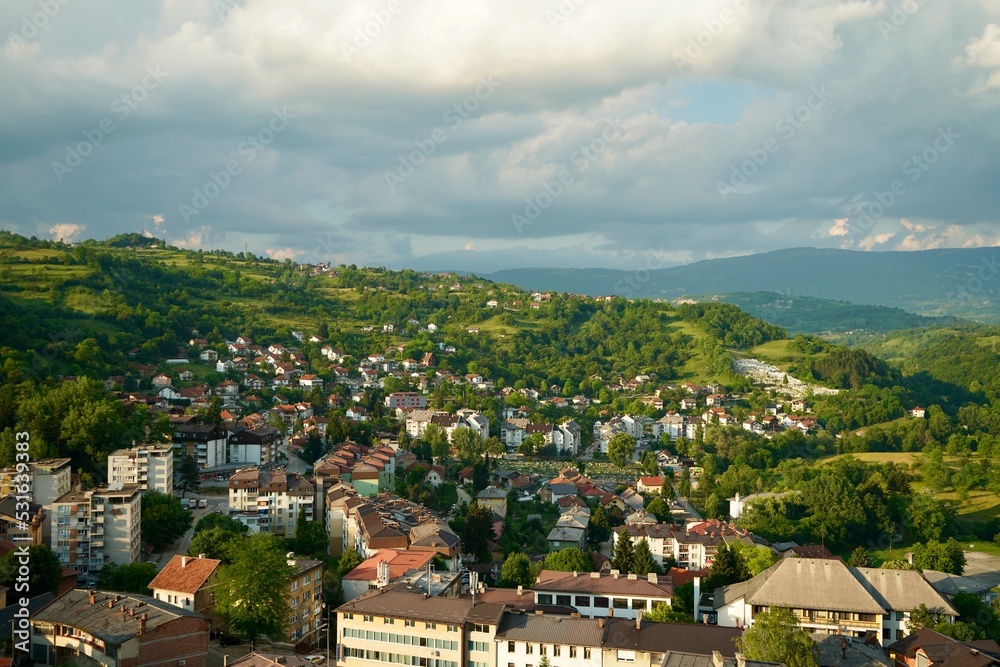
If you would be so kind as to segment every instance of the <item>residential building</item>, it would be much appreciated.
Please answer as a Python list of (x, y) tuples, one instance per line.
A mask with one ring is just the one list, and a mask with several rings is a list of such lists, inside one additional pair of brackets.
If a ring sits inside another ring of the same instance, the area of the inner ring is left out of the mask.
[(500, 517), (506, 517), (507, 507), (507, 492), (494, 486), (488, 486), (476, 495), (476, 501), (481, 505), (485, 506), (492, 512)]
[(132, 447), (128, 449), (119, 449), (108, 456), (108, 483), (138, 484), (142, 491), (150, 490), (168, 494), (172, 493), (174, 478), (174, 449), (171, 443), (152, 443)]
[(289, 585), (291, 611), (288, 624), (285, 630), (285, 635), (291, 643), (314, 641), (319, 629), (323, 622), (322, 613), (323, 604), (322, 599), (323, 562), (318, 560), (296, 559), (293, 553), (288, 553), (287, 561), (295, 570)]
[(82, 664), (75, 661), (82, 659), (98, 664), (120, 667), (205, 667), (208, 655), (210, 621), (206, 618), (144, 595), (111, 593), (74, 589), (63, 594), (31, 616), (31, 657), (34, 665)]
[(270, 463), (275, 460), (280, 440), (280, 432), (276, 427), (268, 425), (249, 426), (244, 424), (239, 424), (228, 429), (228, 449), (227, 462), (232, 463), (239, 463), (260, 465)]
[(398, 589), (381, 589), (367, 592), (336, 609), (339, 647), (337, 667), (354, 667), (362, 661), (415, 665), (422, 667), (495, 667), (497, 663), (495, 635), (504, 614), (504, 605), (472, 601), (467, 599), (420, 595)]
[(602, 667), (602, 646), (604, 638), (606, 620), (517, 613), (505, 613), (496, 634), (496, 666), (501, 667), (536, 667), (544, 656), (552, 667)]
[(174, 428), (173, 441), (174, 452), (177, 458), (194, 458), (200, 468), (205, 469), (211, 469), (226, 463), (226, 448), (227, 436), (223, 429), (214, 424), (206, 424), (199, 421), (192, 415), (171, 416), (170, 421)]
[(1000, 646), (994, 640), (988, 640), (964, 642), (944, 635), (928, 628), (922, 628), (916, 632), (886, 647), (895, 657), (895, 667), (995, 667), (1000, 665)]
[(635, 619), (640, 611), (648, 611), (658, 604), (672, 605), (673, 586), (668, 577), (661, 583), (655, 573), (642, 577), (634, 574), (622, 575), (616, 570), (606, 573), (597, 572), (587, 573), (541, 570), (533, 587), (536, 605), (551, 605), (572, 606), (583, 616), (589, 618), (609, 617)]
[(640, 539), (646, 539), (655, 560), (662, 566), (665, 559), (672, 557), (681, 569), (700, 570), (711, 566), (716, 549), (722, 544), (737, 541), (751, 546), (758, 543), (751, 534), (730, 524), (716, 521), (690, 524), (684, 531), (668, 523), (639, 523), (627, 522), (626, 525), (614, 528), (612, 532), (612, 546), (626, 534), (635, 545)]
[(790, 608), (802, 627), (809, 632), (833, 634), (840, 632), (857, 637), (873, 637), (885, 646), (905, 635), (910, 612), (922, 604), (948, 622), (953, 622), (958, 614), (954, 607), (915, 570), (885, 570), (869, 568), (851, 568), (839, 560), (803, 558), (791, 558), (782, 560), (750, 580), (715, 590), (714, 606), (718, 616), (718, 624), (725, 627), (751, 627), (755, 616), (772, 607)]
[(221, 564), (221, 560), (181, 555), (175, 555), (150, 583), (149, 587), (153, 592), (153, 597), (175, 607), (205, 615), (210, 616), (214, 608), (214, 599), (212, 594), (213, 578)]
[(384, 549), (379, 551), (342, 577), (342, 588), (345, 601), (349, 601), (373, 589), (385, 587), (400, 580), (405, 575), (415, 570), (425, 568), (434, 558), (434, 552)]
[(416, 392), (394, 392), (385, 397), (384, 401), (386, 407), (390, 409), (417, 410), (425, 410), (427, 405), (426, 395)]
[(304, 508), (307, 521), (314, 521), (314, 486), (310, 481), (296, 473), (279, 470), (274, 472), (253, 467), (241, 469), (231, 476), (228, 483), (229, 493), (229, 510), (236, 513), (255, 512), (259, 518), (258, 525), (260, 530), (284, 537), (294, 536), (299, 510)]
[(736, 658), (733, 667), (741, 666), (746, 662), (736, 651), (734, 640), (743, 634), (737, 629), (703, 624), (682, 624), (645, 622), (638, 619), (632, 621), (617, 618), (617, 613), (615, 618), (606, 620), (602, 646), (603, 655), (602, 667), (662, 667), (668, 654), (675, 655), (679, 653), (698, 654), (705, 656), (726, 656)]
[(74, 567), (82, 572), (96, 572), (106, 563), (128, 564), (138, 560), (140, 547), (140, 506), (141, 490), (138, 484), (115, 484), (86, 491), (71, 491), (52, 503), (52, 532), (50, 545), (62, 565)]
[(967, 593), (978, 596), (984, 604), (990, 607), (999, 596), (993, 582), (989, 577), (971, 576), (963, 576), (931, 570), (923, 570), (923, 576), (938, 592), (950, 599), (959, 593)]
[(4, 496), (18, 493), (17, 487), (24, 484), (24, 480), (17, 477), (22, 474), (31, 474), (32, 501), (44, 507), (49, 505), (57, 499), (71, 490), (71, 460), (67, 458), (48, 458), (26, 463), (29, 472), (20, 472), (15, 464), (0, 469), (0, 495)]
[(586, 545), (586, 535), (590, 517), (589, 511), (576, 508), (568, 508), (558, 516), (556, 524), (547, 536), (550, 552), (558, 551), (565, 548), (571, 548), (584, 549)]
[(640, 476), (637, 481), (636, 489), (639, 493), (646, 494), (659, 494), (664, 480), (663, 476)]
[(42, 506), (35, 503), (28, 503), (27, 509), (23, 506), (18, 507), (19, 502), (16, 495), (7, 495), (0, 499), (0, 537), (16, 543), (27, 543), (33, 545), (49, 544), (47, 512)]

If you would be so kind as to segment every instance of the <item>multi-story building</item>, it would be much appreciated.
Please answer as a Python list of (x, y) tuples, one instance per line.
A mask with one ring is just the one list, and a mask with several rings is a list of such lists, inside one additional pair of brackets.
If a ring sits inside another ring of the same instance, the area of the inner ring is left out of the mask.
[(273, 472), (252, 468), (245, 468), (230, 476), (229, 483), (229, 511), (239, 513), (256, 512), (260, 518), (258, 523), (260, 531), (266, 531), (285, 537), (294, 536), (299, 509), (304, 509), (307, 521), (314, 521), (314, 487), (311, 482), (298, 474), (281, 471)]
[(271, 463), (275, 459), (280, 438), (280, 433), (277, 428), (267, 425), (262, 425), (251, 428), (244, 425), (238, 425), (229, 429), (228, 436), (228, 463), (261, 464)]
[(656, 574), (651, 573), (643, 578), (634, 574), (622, 575), (616, 570), (606, 573), (595, 572), (587, 573), (541, 570), (533, 587), (536, 605), (557, 605), (575, 608), (580, 615), (589, 618), (609, 617), (634, 619), (642, 611), (648, 611), (660, 604), (672, 605), (673, 587), (669, 579), (661, 582)]
[(417, 392), (395, 392), (390, 394), (384, 399), (385, 407), (392, 409), (414, 410), (419, 409), (421, 410), (426, 409), (427, 403), (426, 396)]
[(802, 627), (808, 632), (830, 634), (842, 633), (858, 637), (871, 637), (887, 645), (907, 634), (906, 625), (911, 611), (923, 604), (932, 613), (949, 622), (954, 622), (958, 613), (948, 600), (939, 593), (915, 570), (888, 570), (849, 567), (839, 560), (807, 558), (784, 559), (748, 581), (715, 590), (714, 603), (719, 625), (729, 627), (751, 627), (756, 616), (772, 607), (790, 608)]
[(150, 583), (148, 587), (153, 591), (153, 597), (178, 608), (210, 616), (214, 608), (214, 598), (211, 591), (213, 584), (213, 577), (221, 564), (221, 560), (198, 557), (175, 555)]
[(287, 563), (296, 569), (289, 584), (291, 610), (285, 636), (290, 642), (313, 641), (322, 623), (322, 594), (323, 562), (318, 560), (296, 559), (290, 552)]
[(427, 596), (395, 589), (381, 589), (370, 591), (337, 608), (338, 646), (338, 667), (355, 667), (369, 662), (412, 665), (420, 667), (493, 667), (497, 666), (495, 635), (504, 613), (504, 605), (471, 601), (467, 599)]
[(178, 459), (193, 458), (200, 468), (207, 469), (215, 468), (227, 462), (226, 453), (227, 436), (224, 430), (215, 424), (204, 424), (192, 415), (171, 416), (171, 423), (175, 430), (172, 438), (175, 455)]
[(438, 411), (421, 409), (412, 411), (405, 419), (405, 427), (408, 434), (414, 438), (421, 438), (430, 424), (435, 424), (444, 430), (450, 442), (456, 429), (465, 428), (471, 428), (484, 439), (489, 438), (489, 419), (481, 413), (467, 409), (459, 410), (454, 414)]
[(140, 511), (141, 490), (138, 484), (115, 484), (86, 491), (71, 491), (52, 503), (52, 533), (50, 545), (62, 565), (75, 567), (83, 572), (97, 571), (106, 563), (111, 562), (123, 565), (134, 562), (139, 559), (141, 518)]
[(497, 667), (536, 667), (544, 657), (552, 667), (602, 667), (602, 645), (605, 628), (605, 619), (568, 618), (557, 616), (505, 613), (496, 635)]
[(174, 478), (174, 449), (170, 443), (161, 444), (152, 443), (118, 450), (108, 456), (108, 483), (138, 484), (142, 491), (152, 490), (167, 494), (172, 493)]
[(515, 450), (525, 439), (536, 434), (541, 435), (547, 445), (554, 445), (560, 453), (575, 455), (581, 446), (581, 431), (579, 425), (572, 420), (559, 424), (532, 424), (528, 419), (520, 418), (512, 418), (502, 422), (500, 438), (509, 451)]
[[(58, 498), (71, 490), (71, 460), (67, 458), (48, 458), (27, 463), (31, 478), (32, 498), (33, 502), (44, 507), (49, 505)], [(18, 479), (19, 472), (17, 466), (0, 467), (0, 496), (13, 494), (17, 495)]]
[(46, 540), (47, 512), (39, 504), (29, 503), (26, 511), (23, 506), (19, 510), (17, 497), (13, 494), (0, 498), (0, 537), (18, 543), (25, 543), (33, 545), (49, 544)]
[(205, 667), (208, 655), (210, 622), (207, 618), (144, 595), (112, 593), (76, 589), (65, 592), (31, 616), (31, 658), (34, 665), (95, 664), (123, 667)]
[(647, 539), (651, 553), (658, 564), (662, 565), (666, 558), (672, 557), (681, 569), (700, 570), (711, 566), (716, 550), (720, 545), (736, 541), (740, 541), (750, 546), (757, 544), (751, 534), (730, 524), (717, 521), (707, 521), (693, 524), (683, 530), (677, 529), (671, 524), (628, 524), (614, 529), (612, 533), (612, 545), (627, 535), (634, 545), (641, 539)]

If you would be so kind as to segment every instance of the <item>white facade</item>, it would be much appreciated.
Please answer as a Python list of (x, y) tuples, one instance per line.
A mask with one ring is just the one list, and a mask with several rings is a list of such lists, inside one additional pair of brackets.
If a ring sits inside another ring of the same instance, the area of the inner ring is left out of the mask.
[(97, 572), (107, 561), (123, 565), (139, 560), (141, 519), (140, 510), (141, 491), (138, 485), (119, 485), (82, 492), (69, 492), (53, 503), (53, 523), (50, 546), (62, 565), (74, 567), (84, 572)]
[(496, 643), (497, 667), (537, 667), (543, 656), (547, 657), (551, 667), (602, 667), (602, 649), (598, 646), (582, 646), (574, 644), (552, 644), (510, 640), (497, 638)]
[(151, 490), (170, 495), (173, 489), (174, 473), (174, 452), (171, 444), (148, 444), (113, 452), (108, 458), (108, 483), (138, 484), (143, 491)]

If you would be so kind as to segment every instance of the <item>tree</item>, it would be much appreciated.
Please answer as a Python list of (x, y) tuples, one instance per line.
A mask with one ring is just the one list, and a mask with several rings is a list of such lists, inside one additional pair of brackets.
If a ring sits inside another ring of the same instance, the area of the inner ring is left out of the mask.
[(469, 507), (465, 517), (465, 524), (461, 533), (462, 550), (466, 554), (474, 556), (478, 562), (483, 563), (489, 562), (490, 558), (489, 544), (493, 534), (491, 513), (487, 507), (474, 501)]
[(611, 439), (608, 444), (608, 459), (618, 467), (623, 467), (632, 460), (636, 447), (636, 441), (632, 436), (626, 433), (617, 433)]
[(229, 628), (250, 642), (252, 646), (258, 637), (266, 635), (273, 640), (281, 639), (290, 612), (289, 595), (289, 584), (296, 572), (295, 568), (288, 564), (281, 541), (277, 536), (266, 533), (258, 533), (232, 545), (232, 563), (221, 567), (216, 579), (215, 594), (216, 610), (225, 620)]
[(231, 531), (217, 526), (200, 531), (196, 531), (189, 544), (188, 555), (198, 556), (203, 554), (209, 558), (220, 560), (226, 563), (230, 563), (229, 547), (232, 542), (244, 539), (243, 533)]
[(160, 492), (151, 491), (141, 497), (141, 521), (142, 539), (159, 551), (172, 544), (179, 538), (191, 527), (193, 520), (193, 514), (181, 505), (180, 499)]
[(936, 570), (957, 575), (963, 575), (966, 560), (961, 545), (951, 537), (947, 542), (943, 543), (933, 540), (923, 544), (914, 544), (913, 549), (913, 564), (920, 569)]
[(525, 438), (517, 448), (518, 453), (530, 460), (535, 456), (540, 455), (545, 446), (545, 442), (544, 437), (540, 434), (536, 433)]
[(859, 545), (851, 554), (847, 564), (852, 567), (872, 567), (873, 565), (870, 554), (867, 549)]
[(681, 475), (678, 491), (680, 496), (686, 499), (690, 498), (692, 490), (692, 485), (690, 467), (684, 466)]
[[(62, 577), (61, 566), (57, 557), (47, 545), (30, 545), (28, 549), (28, 597), (35, 597), (47, 592), (57, 593)], [(0, 559), (0, 585), (6, 586), (12, 592), (16, 590), (15, 585), (20, 573), (20, 556), (17, 550), (13, 550)]]
[(782, 608), (772, 608), (755, 616), (753, 625), (736, 641), (737, 649), (749, 660), (778, 663), (782, 663), (788, 667), (818, 667), (818, 649), (816, 644), (798, 625), (798, 621), (790, 610)]
[(467, 462), (478, 462), (482, 457), (484, 446), (482, 437), (478, 432), (470, 428), (457, 428), (452, 435), (452, 444), (457, 451), (460, 459)]
[(611, 562), (611, 568), (617, 570), (621, 573), (631, 573), (634, 565), (634, 548), (627, 529), (618, 534), (615, 544), (613, 555)]
[(911, 499), (907, 509), (909, 522), (913, 529), (925, 540), (940, 540), (951, 532), (955, 519), (955, 510), (949, 503), (940, 500), (929, 494), (921, 493), (915, 493)]
[(328, 549), (329, 538), (321, 523), (307, 520), (304, 506), (300, 506), (296, 524), (294, 543), (296, 552), (301, 555), (319, 558), (325, 558)]
[(174, 488), (182, 493), (182, 499), (188, 492), (195, 493), (200, 489), (199, 467), (194, 457), (184, 456), (177, 472), (177, 477)]
[(731, 543), (730, 547), (738, 552), (746, 567), (749, 577), (753, 577), (759, 574), (779, 561), (781, 558), (768, 547), (748, 545), (742, 542), (737, 541)]
[(151, 595), (149, 584), (157, 574), (156, 566), (152, 563), (140, 562), (136, 562), (124, 565), (113, 563), (106, 563), (98, 572), (97, 584), (100, 589), (105, 590)]
[(714, 558), (705, 582), (705, 589), (710, 591), (715, 589), (744, 581), (751, 577), (745, 560), (740, 552), (730, 544), (722, 544), (716, 550)]
[(664, 502), (668, 502), (674, 498), (675, 492), (674, 492), (672, 476), (669, 474), (663, 474), (663, 480), (660, 491), (660, 497)]
[(705, 518), (712, 519), (716, 519), (720, 516), (721, 506), (721, 501), (717, 494), (713, 493), (708, 495), (705, 504)]
[(656, 476), (661, 474), (661, 472), (656, 454), (652, 451), (648, 451), (643, 454), (640, 465), (643, 472), (647, 475), (652, 476)]
[(587, 528), (587, 540), (588, 544), (595, 546), (607, 541), (610, 537), (611, 532), (607, 517), (602, 507), (598, 507), (595, 511)]
[(438, 424), (428, 424), (422, 438), (426, 442), (430, 445), (432, 456), (438, 459), (447, 458), (450, 454), (450, 445), (447, 434)]
[(643, 614), (643, 620), (658, 623), (694, 623), (694, 619), (691, 615), (664, 603), (659, 603), (652, 608), (649, 612)]
[(593, 561), (589, 554), (577, 548), (571, 548), (562, 549), (548, 554), (542, 562), (542, 569), (548, 570), (568, 572), (591, 572), (594, 568)]
[(345, 575), (363, 562), (363, 560), (359, 553), (354, 549), (348, 549), (340, 558), (338, 566), (338, 570), (341, 576)]
[(642, 538), (636, 544), (634, 548), (632, 573), (639, 575), (647, 575), (651, 572), (658, 573), (659, 567), (653, 558), (647, 538)]
[(527, 556), (519, 552), (515, 552), (508, 555), (501, 568), (501, 576), (500, 587), (515, 588), (520, 585), (528, 588), (533, 584), (534, 580), (531, 561)]
[(196, 523), (194, 531), (196, 535), (202, 531), (214, 528), (220, 528), (225, 531), (240, 534), (246, 534), (248, 531), (248, 526), (227, 515), (215, 513), (213, 512), (204, 516)]
[(540, 660), (538, 664), (539, 667), (551, 667), (550, 662), (547, 656), (548, 655), (543, 655)]

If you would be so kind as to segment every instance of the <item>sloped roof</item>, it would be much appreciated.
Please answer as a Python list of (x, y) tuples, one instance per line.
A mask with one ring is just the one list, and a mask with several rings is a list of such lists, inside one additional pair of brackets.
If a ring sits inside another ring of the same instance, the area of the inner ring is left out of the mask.
[(884, 608), (907, 613), (923, 604), (933, 613), (941, 613), (957, 616), (958, 612), (946, 599), (927, 582), (918, 570), (894, 570), (871, 568), (853, 568), (860, 582)]
[(886, 610), (855, 576), (847, 566), (837, 560), (796, 558), (782, 560), (750, 580), (715, 590), (714, 603), (716, 609), (744, 597), (747, 604), (779, 607), (813, 609), (820, 605), (824, 610), (884, 614)]
[(377, 577), (379, 564), (383, 562), (389, 563), (390, 571), (390, 582), (395, 580), (412, 570), (424, 567), (434, 558), (433, 552), (417, 552), (402, 550), (383, 549), (357, 566), (342, 578), (346, 580), (374, 581)]
[(556, 616), (516, 614), (506, 613), (498, 628), (496, 635), (497, 640), (532, 642), (582, 646), (601, 647), (604, 631), (603, 625), (598, 619), (568, 618)]
[(209, 579), (219, 566), (222, 561), (215, 559), (175, 555), (150, 583), (149, 588), (155, 590), (166, 590), (184, 593), (193, 594), (199, 590)]

